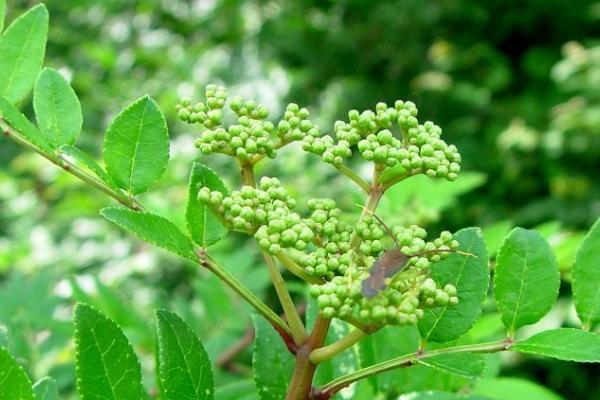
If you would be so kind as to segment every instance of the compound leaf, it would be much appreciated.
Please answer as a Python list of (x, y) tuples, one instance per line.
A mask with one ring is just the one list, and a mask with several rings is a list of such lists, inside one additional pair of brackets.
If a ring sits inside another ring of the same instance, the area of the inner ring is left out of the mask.
[(117, 115), (108, 128), (105, 136), (103, 152), (108, 174), (119, 187), (133, 194), (143, 193), (151, 188), (162, 175), (166, 168), (169, 157), (169, 140), (168, 131), (165, 119), (154, 100), (146, 95), (130, 105)]
[(285, 398), (289, 380), (291, 376), (293, 368), (293, 359), (273, 327), (265, 320), (261, 316), (253, 315), (253, 318), (256, 334), (253, 357), (253, 368), (256, 387), (261, 400), (279, 400)]
[(52, 147), (56, 149), (62, 145), (70, 145), (74, 144), (81, 130), (83, 120), (80, 103), (74, 91), (69, 84), (60, 73), (52, 69), (44, 69), (37, 80), (34, 89), (34, 95), (33, 104), (39, 129), (46, 140)]
[(41, 4), (32, 8), (14, 21), (0, 37), (0, 92), (0, 96), (4, 97), (11, 104), (19, 103), (29, 94), (41, 69), (44, 57), (48, 28), (48, 12), (45, 5)]
[(17, 399), (22, 400), (34, 400), (34, 397), (31, 386), (31, 382), (23, 369), (5, 348), (0, 347), (0, 400), (13, 400)]
[(34, 384), (33, 389), (34, 394), (36, 400), (59, 400), (58, 388), (55, 380), (50, 377), (46, 376)]
[(74, 314), (77, 378), (77, 389), (81, 398), (88, 400), (141, 400), (143, 396), (140, 365), (131, 345), (119, 327), (111, 320), (93, 308), (82, 303), (75, 305)]
[(198, 400), (214, 399), (214, 385), (211, 364), (207, 354), (199, 339), (189, 326), (178, 316), (171, 312), (158, 309), (155, 313), (158, 343), (159, 376), (161, 381), (161, 391), (165, 400), (177, 400), (181, 399)]
[(195, 162), (192, 167), (189, 183), (188, 194), (188, 199), (186, 207), (186, 218), (188, 230), (193, 240), (202, 246), (206, 247), (217, 242), (226, 235), (227, 230), (208, 206), (198, 199), (198, 192), (200, 188), (207, 187), (213, 191), (218, 191), (227, 195), (227, 190), (224, 184), (218, 175), (213, 170), (202, 164)]
[(550, 310), (556, 300), (560, 284), (560, 277), (556, 260), (551, 248), (541, 235), (535, 231), (521, 228), (515, 228), (505, 238), (498, 253), (495, 274), (495, 298), (504, 324), (510, 332), (514, 332), (519, 327), (537, 322)]
[(541, 332), (524, 341), (519, 342), (512, 346), (512, 349), (520, 352), (539, 355), (563, 360), (579, 362), (591, 362), (596, 363), (600, 362), (600, 335), (578, 329), (568, 328), (559, 328)]
[(101, 210), (101, 215), (105, 218), (122, 228), (134, 234), (141, 239), (145, 241), (189, 259), (193, 261), (197, 261), (191, 240), (171, 222), (165, 218), (148, 212), (138, 212), (122, 207), (109, 207)]
[(584, 326), (588, 328), (593, 328), (600, 320), (600, 218), (586, 235), (577, 252), (572, 271), (572, 289), (577, 313)]
[(481, 305), (487, 295), (490, 276), (488, 255), (485, 242), (481, 230), (477, 228), (466, 228), (457, 232), (455, 237), (460, 243), (460, 250), (473, 254), (473, 256), (458, 254), (451, 254), (446, 259), (432, 264), (431, 269), (433, 279), (442, 287), (447, 284), (451, 284), (456, 287), (459, 300), (458, 304), (436, 307), (425, 311), (424, 317), (418, 322), (418, 327), (423, 339), (436, 342), (446, 342), (456, 339), (468, 331), (473, 325), (481, 312)]

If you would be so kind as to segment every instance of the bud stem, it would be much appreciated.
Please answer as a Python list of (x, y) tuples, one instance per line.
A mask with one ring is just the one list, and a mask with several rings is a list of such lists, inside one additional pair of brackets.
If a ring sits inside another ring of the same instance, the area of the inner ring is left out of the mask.
[(346, 336), (330, 345), (313, 350), (310, 354), (310, 361), (315, 364), (318, 364), (328, 360), (345, 351), (361, 340), (367, 334), (359, 329), (355, 329)]

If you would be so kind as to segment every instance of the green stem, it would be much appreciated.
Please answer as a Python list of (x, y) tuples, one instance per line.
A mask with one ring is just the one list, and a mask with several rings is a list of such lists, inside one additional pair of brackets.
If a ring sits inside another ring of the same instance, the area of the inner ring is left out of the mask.
[(398, 175), (387, 180), (383, 182), (381, 182), (381, 186), (383, 191), (384, 192), (397, 183), (398, 183), (411, 176), (413, 176), (422, 172), (422, 168), (419, 168), (412, 170), (400, 175)]
[(355, 329), (346, 336), (334, 343), (314, 350), (310, 354), (310, 361), (315, 364), (319, 364), (332, 358), (348, 349), (365, 337), (366, 333), (358, 329)]
[(279, 299), (290, 328), (292, 336), (296, 345), (301, 345), (306, 339), (307, 335), (303, 324), (299, 314), (286, 286), (283, 278), (271, 255), (263, 251), (262, 253), (268, 268), (275, 289)]
[(362, 369), (333, 380), (322, 387), (319, 391), (319, 399), (329, 399), (340, 390), (357, 381), (368, 377), (372, 375), (398, 368), (414, 365), (414, 359), (424, 359), (443, 354), (470, 352), (475, 353), (490, 353), (508, 350), (515, 343), (510, 340), (503, 340), (503, 341), (479, 344), (458, 346), (433, 350), (426, 352), (417, 352), (405, 355), (371, 366)]
[[(372, 185), (368, 188), (368, 197), (360, 217), (359, 220), (363, 219), (367, 215), (374, 213), (384, 192), (381, 185), (378, 182), (379, 175), (383, 168), (375, 163), (373, 173), (373, 181)], [(361, 238), (357, 235), (355, 230), (351, 238), (350, 244), (353, 249), (357, 250), (361, 242)]]
[(142, 207), (134, 200), (127, 195), (116, 190), (108, 185), (103, 181), (79, 168), (59, 155), (48, 153), (44, 151), (28, 141), (17, 131), (0, 118), (0, 126), (4, 135), (18, 144), (40, 155), (72, 175), (76, 177), (85, 183), (103, 192), (113, 198), (126, 207), (139, 211)]
[[(263, 159), (267, 157), (266, 154), (260, 154), (255, 156), (248, 162), (252, 165), (255, 165)], [(280, 142), (275, 146), (275, 150), (278, 150), (293, 142), (293, 140), (289, 139), (291, 140), (280, 140)]]
[[(306, 339), (307, 335), (303, 323), (287, 288), (284, 280), (272, 256), (266, 252), (262, 251), (263, 258), (265, 259), (271, 278), (288, 323), (295, 345), (301, 345)], [(253, 168), (253, 164), (238, 160), (243, 185), (255, 187), (255, 180)]]
[(304, 344), (298, 348), (296, 355), (296, 361), (294, 370), (291, 381), (289, 385), (286, 400), (307, 400), (311, 394), (312, 384), (317, 365), (310, 361), (310, 355), (313, 350), (322, 346), (326, 338), (331, 320), (326, 319), (319, 315), (316, 320), (315, 325), (310, 335)]
[(247, 161), (243, 161), (236, 157), (236, 159), (240, 168), (240, 173), (243, 185), (255, 187), (255, 180), (253, 168), (253, 164)]
[(291, 259), (289, 255), (285, 251), (281, 251), (275, 256), (287, 270), (293, 274), (297, 276), (303, 280), (308, 283), (317, 284), (322, 284), (324, 281), (316, 277), (310, 275), (306, 273), (304, 269)]
[(356, 174), (349, 168), (346, 165), (342, 164), (338, 165), (340, 166), (335, 166), (341, 173), (345, 175), (357, 184), (364, 192), (369, 193), (370, 187), (368, 183)]
[[(239, 281), (236, 277), (231, 274), (211, 256), (207, 254), (203, 259), (201, 256), (201, 263), (214, 274), (224, 283), (244, 299), (271, 323), (276, 326), (289, 335), (291, 335), (291, 332), (287, 324), (272, 310), (265, 304), (251, 291)], [(202, 263), (203, 260), (207, 262)]]

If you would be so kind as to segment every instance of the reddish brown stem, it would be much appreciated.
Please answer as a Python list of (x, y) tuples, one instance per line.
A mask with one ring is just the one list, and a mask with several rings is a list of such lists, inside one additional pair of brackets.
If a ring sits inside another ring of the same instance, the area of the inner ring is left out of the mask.
[(305, 343), (299, 347), (296, 356), (296, 364), (288, 390), (286, 400), (308, 400), (313, 392), (312, 383), (317, 366), (311, 362), (309, 357), (311, 352), (315, 349), (322, 347), (328, 331), (330, 323), (330, 319), (325, 319), (319, 316), (315, 322), (315, 326)]

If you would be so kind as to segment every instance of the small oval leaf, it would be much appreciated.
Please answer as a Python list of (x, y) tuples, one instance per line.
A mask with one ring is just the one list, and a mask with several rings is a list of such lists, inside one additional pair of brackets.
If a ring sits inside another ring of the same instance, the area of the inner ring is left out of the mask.
[(131, 104), (115, 117), (106, 132), (104, 143), (103, 153), (107, 171), (116, 184), (121, 188), (133, 194), (137, 194), (145, 192), (155, 185), (165, 170), (169, 159), (169, 140), (168, 131), (165, 119), (154, 100), (147, 96)]
[(557, 329), (543, 331), (535, 335), (524, 341), (520, 341), (512, 346), (511, 349), (519, 352), (544, 356), (568, 361), (596, 363), (600, 362), (600, 335), (578, 329), (568, 328), (559, 328)]
[(22, 101), (30, 92), (41, 69), (44, 57), (48, 28), (48, 12), (45, 5), (41, 4), (32, 8), (14, 21), (0, 37), (0, 92), (0, 96), (4, 97), (10, 104), (16, 104)]
[(193, 240), (201, 246), (206, 247), (217, 242), (227, 234), (227, 230), (209, 207), (198, 199), (198, 192), (200, 188), (207, 187), (213, 191), (218, 191), (226, 195), (227, 190), (224, 184), (218, 175), (211, 169), (201, 163), (195, 162), (193, 164), (189, 182), (188, 193), (188, 199), (186, 207), (186, 218), (188, 230)]
[(474, 254), (470, 256), (458, 254), (451, 254), (445, 259), (431, 265), (432, 278), (442, 287), (447, 284), (453, 284), (457, 289), (458, 304), (442, 306), (426, 310), (424, 316), (418, 323), (419, 330), (423, 339), (435, 342), (445, 342), (457, 339), (469, 330), (473, 325), (481, 312), (481, 305), (487, 295), (490, 277), (489, 262), (486, 246), (481, 230), (477, 228), (466, 228), (457, 232), (455, 237), (460, 243), (460, 250)]
[(183, 233), (171, 222), (165, 218), (157, 215), (146, 212), (138, 212), (122, 207), (109, 207), (101, 210), (101, 215), (105, 218), (122, 228), (134, 234), (141, 239), (147, 242), (155, 245), (189, 259), (193, 261), (197, 261), (197, 257), (194, 251), (193, 245), (190, 239)]
[(76, 354), (77, 390), (81, 398), (91, 400), (141, 400), (143, 393), (142, 389), (140, 364), (128, 340), (118, 326), (111, 320), (95, 309), (79, 302), (74, 308), (74, 315)]
[(34, 145), (38, 148), (48, 153), (52, 153), (52, 148), (46, 141), (37, 127), (30, 122), (17, 108), (2, 97), (0, 97), (0, 117), (11, 127), (30, 143)]
[(272, 326), (265, 320), (261, 316), (253, 315), (253, 319), (256, 333), (253, 357), (253, 367), (255, 384), (261, 400), (280, 400), (285, 398), (289, 381), (293, 370), (293, 358)]
[(547, 313), (556, 301), (560, 284), (560, 277), (557, 263), (553, 252), (549, 245), (537, 231), (515, 228), (508, 234), (500, 248), (496, 262), (494, 294), (504, 324), (510, 332), (514, 332), (519, 327), (537, 322)]
[(47, 142), (54, 148), (58, 148), (62, 145), (71, 145), (75, 143), (77, 137), (80, 133), (83, 121), (80, 103), (74, 91), (61, 74), (54, 70), (50, 69), (44, 69), (35, 84), (33, 104), (39, 129), (44, 136)]
[(158, 343), (159, 376), (161, 381), (160, 385), (164, 400), (177, 400), (181, 399), (198, 400), (214, 399), (214, 384), (211, 364), (207, 354), (199, 339), (189, 326), (176, 314), (163, 310), (157, 310), (155, 313)]
[(34, 400), (34, 397), (31, 386), (31, 382), (23, 369), (10, 354), (5, 348), (0, 347), (0, 400), (13, 400), (17, 399), (22, 400)]
[(578, 250), (575, 259), (572, 271), (572, 289), (577, 313), (584, 326), (588, 329), (594, 328), (600, 321), (600, 218), (592, 227), (585, 237)]
[(48, 376), (41, 379), (33, 385), (33, 390), (36, 400), (59, 400), (58, 388), (55, 380)]

